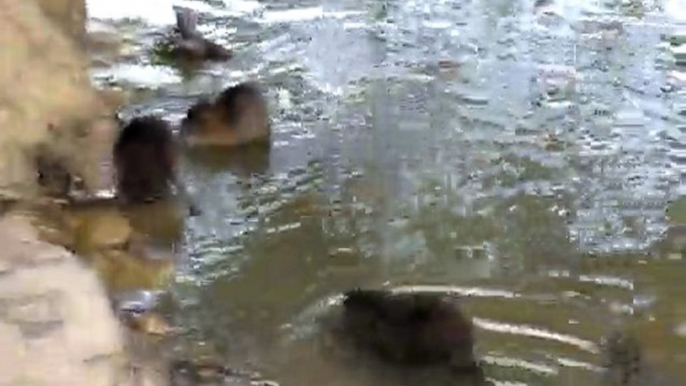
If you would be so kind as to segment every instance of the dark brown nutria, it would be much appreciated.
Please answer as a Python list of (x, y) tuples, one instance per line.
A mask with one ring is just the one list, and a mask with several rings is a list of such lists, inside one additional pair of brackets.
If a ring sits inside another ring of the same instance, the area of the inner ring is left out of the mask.
[(172, 53), (175, 58), (189, 62), (198, 61), (224, 61), (230, 59), (233, 55), (231, 51), (203, 37), (197, 30), (197, 14), (192, 10), (180, 7), (175, 7), (176, 18), (177, 20), (176, 33), (172, 41)]
[[(114, 145), (113, 154), (115, 166), (117, 186), (117, 196), (126, 203), (137, 204), (155, 201), (168, 198), (173, 187), (183, 199), (189, 200), (184, 187), (178, 181), (176, 175), (177, 151), (168, 123), (158, 117), (150, 116), (142, 116), (133, 119), (123, 127)], [(190, 209), (192, 214), (197, 214), (198, 210), (194, 204), (189, 201)]]
[(475, 370), (477, 366), (473, 354), (473, 344), (472, 323), (463, 315), (455, 301), (443, 294), (414, 292), (408, 293), (395, 293), (384, 290), (368, 290), (356, 289), (346, 293), (344, 302), (343, 329), (359, 347), (370, 349), (384, 360), (405, 365), (449, 364), (455, 370)]
[(271, 129), (266, 102), (258, 86), (253, 83), (242, 83), (228, 88), (213, 100), (201, 100), (189, 109), (181, 125), (182, 136), (185, 142), (190, 145), (238, 146), (259, 143), (269, 144), (271, 134)]

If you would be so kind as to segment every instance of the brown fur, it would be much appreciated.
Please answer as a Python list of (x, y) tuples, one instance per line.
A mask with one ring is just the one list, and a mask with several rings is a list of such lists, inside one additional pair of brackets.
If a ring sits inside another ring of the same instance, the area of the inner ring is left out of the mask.
[(197, 14), (192, 10), (184, 8), (176, 8), (176, 14), (177, 20), (176, 35), (173, 39), (174, 47), (172, 53), (177, 59), (189, 62), (203, 61), (207, 60), (212, 61), (226, 61), (234, 55), (231, 51), (203, 37), (196, 29)]
[(239, 146), (251, 143), (264, 142), (268, 143), (271, 135), (271, 131), (266, 102), (257, 86), (251, 83), (243, 83), (224, 90), (214, 101), (202, 100), (189, 109), (186, 117), (182, 123), (182, 131), (186, 143), (200, 145)]
[(358, 290), (348, 291), (344, 303), (344, 315), (343, 320), (344, 330), (359, 346), (369, 349), (387, 361), (404, 365), (448, 364), (459, 369), (476, 369), (472, 351), (473, 347), (472, 325), (453, 301), (440, 294), (422, 293), (394, 293), (382, 290)]
[(153, 201), (167, 197), (170, 192), (170, 187), (175, 181), (175, 171), (176, 157), (175, 148), (171, 133), (167, 123), (161, 119), (152, 116), (136, 117), (122, 129), (113, 149), (117, 180), (118, 197), (129, 203), (137, 203)]

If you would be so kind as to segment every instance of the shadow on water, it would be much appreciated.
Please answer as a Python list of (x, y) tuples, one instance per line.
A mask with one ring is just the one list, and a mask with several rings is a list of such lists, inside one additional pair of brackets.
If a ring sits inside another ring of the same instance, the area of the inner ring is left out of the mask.
[(242, 177), (248, 177), (252, 175), (266, 173), (270, 167), (270, 162), (269, 147), (255, 145), (228, 151), (222, 148), (198, 148), (190, 149), (186, 152), (187, 160), (196, 166), (219, 173), (228, 171), (237, 176)]
[[(264, 84), (275, 128), (271, 150), (187, 152), (181, 174), (204, 211), (200, 217), (185, 219), (176, 282), (170, 290), (181, 303), (173, 317), (190, 337), (214, 343), (226, 358), (259, 367), (286, 385), (340, 385), (403, 384), (407, 377), (394, 378), (374, 365), (352, 367), (344, 360), (328, 360), (329, 346), (321, 346), (317, 317), (334, 311), (329, 299), (354, 286), (419, 286), (425, 290), (456, 292), (477, 326), (476, 351), (484, 363), (485, 376), (499, 385), (601, 385), (602, 350), (598, 342), (617, 327), (635, 332), (643, 346), (645, 359), (670, 378), (685, 379), (686, 326), (684, 253), (683, 156), (685, 118), (683, 36), (674, 4), (656, 2), (534, 1), (324, 1), (188, 3), (204, 11), (200, 24), (203, 33), (235, 49), (235, 59), (223, 65), (209, 64), (184, 81), (166, 68), (156, 84), (155, 98), (123, 110), (122, 115), (155, 112), (176, 123), (196, 97), (218, 93), (225, 85), (255, 79)], [(93, 74), (97, 79), (141, 85), (134, 71), (116, 65)], [(158, 18), (134, 31), (148, 37)], [(153, 42), (143, 39), (143, 54)]]

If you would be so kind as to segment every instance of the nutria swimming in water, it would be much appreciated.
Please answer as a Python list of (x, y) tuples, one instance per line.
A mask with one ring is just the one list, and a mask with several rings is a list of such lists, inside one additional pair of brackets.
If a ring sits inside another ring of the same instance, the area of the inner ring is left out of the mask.
[(395, 293), (384, 290), (368, 290), (356, 289), (346, 293), (343, 303), (343, 330), (361, 348), (369, 349), (388, 362), (409, 366), (417, 366), (437, 364), (448, 364), (453, 370), (468, 371), (478, 370), (473, 354), (472, 322), (464, 316), (454, 300), (443, 294), (414, 292), (410, 293)]
[(224, 61), (230, 59), (233, 55), (231, 51), (203, 37), (197, 29), (197, 14), (191, 9), (179, 7), (174, 7), (177, 23), (175, 36), (172, 39), (172, 54), (175, 58), (190, 61), (202, 61), (206, 60), (213, 61)]
[[(113, 153), (116, 175), (118, 198), (129, 204), (137, 204), (157, 201), (169, 197), (172, 186), (184, 199), (189, 199), (184, 188), (177, 179), (176, 174), (177, 150), (168, 123), (157, 117), (151, 116), (135, 117), (122, 129), (114, 145)], [(193, 203), (189, 202), (191, 213), (197, 213), (197, 209)]]
[(604, 339), (603, 346), (603, 351), (605, 363), (605, 381), (608, 385), (615, 386), (672, 386), (683, 385), (683, 382), (679, 382), (660, 370), (655, 366), (644, 358), (642, 345), (636, 336), (627, 331), (617, 330)]
[(181, 124), (181, 136), (187, 144), (194, 145), (238, 146), (259, 143), (268, 144), (271, 136), (271, 130), (266, 102), (258, 86), (253, 83), (242, 83), (228, 88), (212, 101), (203, 99), (189, 109)]

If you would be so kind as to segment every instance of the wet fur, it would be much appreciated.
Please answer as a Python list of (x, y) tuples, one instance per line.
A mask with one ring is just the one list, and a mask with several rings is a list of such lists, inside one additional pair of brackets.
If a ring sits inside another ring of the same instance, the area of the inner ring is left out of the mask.
[(170, 129), (165, 121), (153, 116), (136, 117), (122, 129), (114, 146), (113, 152), (116, 171), (118, 196), (128, 203), (135, 203), (150, 202), (167, 197), (170, 192), (170, 187), (175, 181), (175, 166), (176, 160), (175, 147)]
[(472, 324), (461, 312), (453, 301), (440, 294), (424, 293), (394, 293), (382, 290), (366, 290), (356, 289), (345, 294), (343, 323), (344, 329), (360, 347), (370, 349), (384, 360), (404, 365), (417, 366), (435, 364), (448, 364), (455, 369), (464, 370), (472, 370), (476, 368), (472, 353), (473, 345)]
[(212, 101), (208, 100), (201, 100), (189, 109), (186, 117), (182, 122), (182, 135), (189, 144), (227, 146), (239, 146), (248, 144), (261, 143), (268, 144), (271, 136), (271, 131), (266, 102), (259, 88), (254, 83), (243, 83), (226, 89)]

